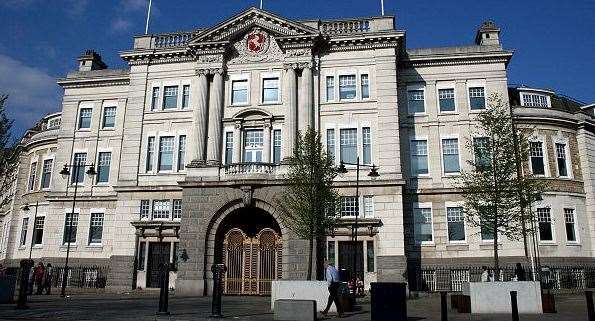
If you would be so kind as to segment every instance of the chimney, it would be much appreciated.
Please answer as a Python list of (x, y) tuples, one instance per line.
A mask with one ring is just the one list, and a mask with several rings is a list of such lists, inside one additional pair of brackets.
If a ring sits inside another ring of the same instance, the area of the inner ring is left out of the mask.
[(85, 53), (78, 58), (79, 64), (79, 71), (84, 71), (99, 70), (106, 69), (107, 65), (102, 61), (101, 57), (98, 53), (93, 50), (86, 50)]
[(492, 21), (485, 21), (478, 30), (476, 34), (475, 41), (476, 44), (482, 46), (501, 46), (499, 37), (500, 33), (500, 28)]

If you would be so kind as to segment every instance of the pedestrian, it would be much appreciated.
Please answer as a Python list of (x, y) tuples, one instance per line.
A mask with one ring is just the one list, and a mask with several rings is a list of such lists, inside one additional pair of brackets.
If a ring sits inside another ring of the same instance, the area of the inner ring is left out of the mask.
[(487, 266), (482, 266), (481, 282), (491, 282), (492, 280), (492, 275)]
[(53, 277), (53, 269), (51, 264), (49, 262), (46, 267), (44, 279), (44, 284), (46, 292), (46, 295), (50, 295), (51, 294), (51, 290)]
[(35, 284), (37, 288), (36, 294), (41, 296), (44, 285), (43, 281), (45, 272), (45, 268), (42, 262), (39, 262), (34, 272)]
[(526, 274), (524, 269), (521, 264), (522, 263), (516, 263), (515, 274), (517, 281), (526, 281)]
[(327, 305), (325, 309), (320, 313), (326, 316), (333, 302), (334, 302), (337, 309), (338, 318), (342, 318), (342, 308), (338, 296), (338, 292), (340, 284), (339, 279), (339, 274), (336, 268), (326, 259), (324, 263), (325, 271), (325, 278), (327, 282), (328, 286), (329, 295)]
[(32, 265), (30, 269), (29, 269), (27, 289), (27, 295), (32, 295), (33, 293), (34, 284), (35, 280), (34, 276), (35, 268), (34, 264), (30, 263)]

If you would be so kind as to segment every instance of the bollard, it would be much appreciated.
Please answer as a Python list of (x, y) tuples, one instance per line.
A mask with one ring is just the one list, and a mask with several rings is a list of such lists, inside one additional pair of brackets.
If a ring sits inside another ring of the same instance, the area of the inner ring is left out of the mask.
[(33, 260), (28, 259), (24, 259), (20, 261), (20, 273), (19, 288), (17, 304), (17, 309), (24, 309), (28, 308), (27, 303), (28, 284), (29, 280), (29, 272), (32, 266), (34, 265)]
[(159, 311), (155, 314), (160, 315), (169, 315), (168, 308), (168, 301), (169, 279), (169, 263), (163, 263), (161, 267), (160, 289), (159, 306)]
[(519, 321), (518, 307), (517, 302), (517, 291), (510, 291), (511, 301), (512, 317), (512, 321)]
[(212, 311), (210, 317), (217, 318), (222, 318), (223, 316), (221, 312), (221, 298), (223, 290), (222, 285), (223, 274), (225, 273), (226, 269), (225, 264), (213, 264), (211, 268), (213, 275), (213, 282), (212, 305)]
[(593, 295), (592, 291), (585, 291), (585, 295), (587, 304), (588, 320), (589, 321), (595, 321), (595, 316), (593, 300)]
[(440, 291), (441, 297), (441, 321), (448, 321), (447, 301), (447, 292), (443, 291), (441, 293)]

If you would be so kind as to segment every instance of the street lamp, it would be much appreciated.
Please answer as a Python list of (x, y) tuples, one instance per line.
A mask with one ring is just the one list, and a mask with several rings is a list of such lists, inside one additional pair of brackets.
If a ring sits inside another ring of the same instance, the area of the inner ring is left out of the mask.
[[(35, 227), (37, 216), (39, 204), (39, 201), (36, 201), (35, 206), (34, 204), (35, 208), (34, 217), (32, 225), (33, 226), (31, 243), (30, 246), (29, 260), (31, 260), (32, 256), (32, 250), (35, 239), (36, 228)], [(23, 210), (27, 212), (30, 210), (30, 206), (27, 204), (25, 204), (22, 208)]]
[[(68, 271), (68, 265), (70, 248), (72, 227), (73, 223), (73, 216), (75, 211), (77, 191), (79, 183), (79, 169), (84, 169), (88, 167), (86, 174), (90, 176), (96, 175), (95, 166), (94, 164), (87, 165), (77, 160), (75, 164), (69, 165), (65, 163), (60, 173), (66, 180), (68, 185), (68, 178), (70, 174), (70, 168), (73, 168), (74, 172), (74, 179), (73, 181), (74, 185), (74, 189), (72, 210), (70, 214), (70, 220), (69, 224), (66, 224), (67, 232), (67, 245), (66, 258), (63, 272), (61, 288), (61, 292), (60, 296), (65, 298), (65, 291), (67, 283)], [(68, 213), (66, 215), (65, 223), (68, 223)], [(66, 190), (69, 188), (67, 186)]]
[(358, 155), (355, 163), (341, 161), (338, 169), (338, 173), (344, 174), (348, 172), (348, 171), (345, 165), (356, 165), (356, 208), (354, 224), (352, 226), (352, 233), (351, 237), (353, 246), (353, 276), (352, 280), (353, 284), (353, 296), (355, 302), (357, 287), (357, 251), (358, 233), (359, 201), (359, 176), (360, 167), (370, 168), (370, 172), (368, 174), (369, 178), (375, 179), (379, 176), (378, 167), (373, 164), (372, 165), (364, 164), (360, 163), (360, 159)]

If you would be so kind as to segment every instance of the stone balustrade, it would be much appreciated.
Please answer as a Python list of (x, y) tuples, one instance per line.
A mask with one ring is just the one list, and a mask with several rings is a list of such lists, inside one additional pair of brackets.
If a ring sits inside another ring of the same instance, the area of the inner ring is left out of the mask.
[(270, 175), (274, 175), (276, 171), (277, 165), (270, 163), (233, 163), (235, 164), (224, 165), (223, 168), (224, 174), (231, 177), (236, 176), (256, 175), (261, 174)]
[(177, 47), (181, 47), (186, 45), (192, 38), (198, 34), (197, 30), (192, 32), (181, 32), (164, 34), (160, 34), (153, 36), (153, 41), (154, 47), (158, 48)]
[(348, 34), (370, 32), (370, 20), (336, 20), (334, 21), (325, 21), (321, 22), (320, 27), (320, 31), (324, 34)]

